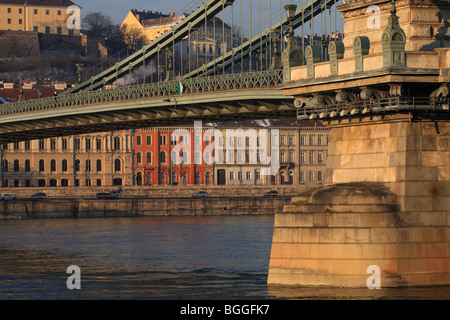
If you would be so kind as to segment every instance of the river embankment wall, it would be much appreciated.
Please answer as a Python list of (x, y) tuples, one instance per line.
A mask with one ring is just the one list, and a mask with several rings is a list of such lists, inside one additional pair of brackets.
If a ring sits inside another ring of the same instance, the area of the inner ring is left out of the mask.
[(290, 203), (291, 197), (221, 197), (187, 198), (145, 199), (118, 199), (114, 200), (106, 199), (73, 199), (17, 200), (0, 202), (0, 219), (34, 219), (57, 218), (99, 218), (122, 217), (166, 216), (209, 215), (248, 215), (252, 214), (271, 215), (282, 212), (284, 206)]

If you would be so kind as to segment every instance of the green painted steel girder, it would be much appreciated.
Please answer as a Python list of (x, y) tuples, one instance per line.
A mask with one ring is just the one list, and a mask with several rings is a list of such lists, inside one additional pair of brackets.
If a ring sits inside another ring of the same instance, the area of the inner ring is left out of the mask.
[(132, 70), (141, 66), (146, 61), (157, 56), (158, 52), (170, 47), (175, 43), (179, 41), (188, 35), (190, 30), (198, 28), (204, 23), (205, 19), (209, 20), (227, 7), (234, 3), (235, 0), (211, 0), (206, 2), (199, 8), (175, 26), (169, 31), (165, 33), (135, 53), (121, 61), (114, 66), (108, 69), (86, 81), (62, 93), (62, 95), (95, 90), (102, 88), (106, 84), (111, 84), (117, 79), (127, 74)]
[[(257, 52), (257, 50), (271, 42), (270, 30), (266, 30), (243, 44), (240, 47), (234, 48), (229, 52), (222, 56), (183, 76), (183, 78), (189, 78), (204, 75), (209, 76), (218, 73), (225, 68), (229, 67), (234, 63), (238, 62), (242, 59), (248, 58), (251, 52)], [(293, 22), (294, 28), (297, 28), (308, 22), (315, 16), (319, 14), (324, 10), (329, 8), (338, 1), (336, 0), (312, 0), (300, 7), (296, 12)], [(272, 30), (278, 30), (283, 36), (290, 27), (290, 24), (287, 18), (286, 18), (272, 26)]]

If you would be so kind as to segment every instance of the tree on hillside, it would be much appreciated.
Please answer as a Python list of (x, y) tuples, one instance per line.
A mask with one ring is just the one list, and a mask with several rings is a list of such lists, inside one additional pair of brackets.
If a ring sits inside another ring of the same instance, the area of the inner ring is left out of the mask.
[(136, 27), (128, 27), (128, 25), (122, 25), (118, 28), (117, 32), (117, 36), (133, 51), (136, 51), (140, 49), (149, 42), (146, 36), (141, 29), (140, 29)]
[(113, 23), (111, 17), (104, 15), (100, 12), (92, 12), (84, 16), (82, 20), (82, 28), (88, 32), (88, 34), (94, 37), (103, 37), (108, 38), (112, 37), (115, 31), (116, 27)]

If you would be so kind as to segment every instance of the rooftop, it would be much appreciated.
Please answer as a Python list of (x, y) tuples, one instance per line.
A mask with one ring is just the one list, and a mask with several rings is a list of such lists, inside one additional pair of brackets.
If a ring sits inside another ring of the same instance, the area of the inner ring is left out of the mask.
[(76, 5), (73, 1), (69, 0), (0, 0), (0, 5), (3, 4), (19, 5), (36, 6), (50, 6), (63, 7), (67, 7), (72, 5)]

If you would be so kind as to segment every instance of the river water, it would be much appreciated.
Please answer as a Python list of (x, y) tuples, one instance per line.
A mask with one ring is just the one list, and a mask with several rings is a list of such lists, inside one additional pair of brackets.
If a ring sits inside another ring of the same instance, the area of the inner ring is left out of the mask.
[[(56, 300), (65, 299), (94, 299), (197, 300), (339, 299), (450, 299), (450, 287), (403, 289), (326, 289), (274, 286), (267, 286), (267, 277), (273, 228), (273, 216), (209, 216), (88, 219), (0, 220), (0, 299)], [(67, 268), (74, 265), (80, 268), (81, 290), (69, 290), (66, 283), (71, 274), (67, 274)]]

